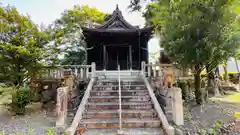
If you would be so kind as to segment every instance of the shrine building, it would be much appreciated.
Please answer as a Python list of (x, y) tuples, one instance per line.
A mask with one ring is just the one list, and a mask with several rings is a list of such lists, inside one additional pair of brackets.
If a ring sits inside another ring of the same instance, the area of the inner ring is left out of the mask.
[(151, 37), (152, 33), (151, 28), (141, 28), (132, 25), (125, 20), (121, 12), (117, 6), (113, 13), (111, 18), (102, 24), (97, 26), (91, 27), (83, 27), (83, 33), (85, 37), (85, 42), (86, 40), (88, 50), (87, 51), (87, 64), (91, 65), (92, 61), (96, 63), (96, 70), (117, 70), (119, 64), (121, 70), (141, 70), (141, 62), (144, 61), (148, 63), (149, 52), (148, 51), (148, 42)]

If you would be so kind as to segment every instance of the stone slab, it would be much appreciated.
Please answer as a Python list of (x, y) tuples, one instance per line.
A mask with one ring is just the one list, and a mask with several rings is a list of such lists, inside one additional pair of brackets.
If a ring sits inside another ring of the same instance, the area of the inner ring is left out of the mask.
[[(94, 119), (98, 118), (102, 119), (107, 118), (119, 118), (119, 111), (117, 110), (112, 110), (98, 111), (90, 110), (86, 110), (84, 114), (83, 113), (83, 118), (86, 119)], [(134, 109), (132, 110), (122, 110), (122, 118), (157, 118), (157, 114), (155, 110), (151, 109), (147, 110), (138, 110)]]
[[(119, 120), (118, 118), (114, 119), (110, 118), (112, 119), (86, 119), (81, 121), (80, 126), (81, 127), (88, 128), (86, 129), (93, 128), (99, 129), (104, 128), (119, 128)], [(122, 122), (122, 127), (125, 128), (147, 128), (145, 127), (152, 128), (156, 128), (161, 126), (161, 124), (160, 120), (156, 119), (136, 119), (133, 118), (129, 119), (123, 119)]]
[[(122, 130), (124, 134), (125, 135), (164, 135), (163, 131), (159, 128), (131, 128), (127, 129), (126, 128), (122, 129)], [(118, 131), (117, 129), (90, 129), (88, 130), (82, 134), (85, 135), (102, 135), (100, 134), (105, 135), (116, 135)]]

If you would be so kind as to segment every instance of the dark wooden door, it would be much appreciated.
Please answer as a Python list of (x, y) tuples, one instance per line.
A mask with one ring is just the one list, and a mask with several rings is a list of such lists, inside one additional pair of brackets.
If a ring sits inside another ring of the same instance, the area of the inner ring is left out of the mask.
[(106, 64), (107, 70), (117, 70), (118, 65), (120, 65), (120, 69), (122, 70), (126, 70), (129, 69), (129, 46), (108, 46), (107, 49), (106, 54), (107, 52), (106, 57), (107, 57)]

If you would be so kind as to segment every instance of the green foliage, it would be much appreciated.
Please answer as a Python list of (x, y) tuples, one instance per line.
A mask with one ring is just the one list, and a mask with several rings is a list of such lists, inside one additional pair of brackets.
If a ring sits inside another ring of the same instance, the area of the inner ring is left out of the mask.
[(216, 121), (215, 124), (216, 127), (221, 127), (222, 125), (220, 121)]
[(106, 14), (106, 15), (95, 8), (91, 8), (87, 6), (82, 6), (76, 5), (71, 9), (67, 10), (63, 12), (61, 18), (57, 19), (54, 23), (52, 27), (51, 26), (50, 31), (53, 31), (54, 35), (55, 43), (62, 45), (61, 50), (64, 54), (64, 58), (60, 60), (60, 64), (68, 64), (66, 65), (75, 64), (83, 64), (81, 63), (85, 60), (86, 50), (86, 46), (82, 32), (81, 27), (85, 27), (90, 23), (102, 23), (106, 20), (108, 20), (111, 16), (111, 14)]
[(201, 132), (201, 134), (206, 134), (206, 130), (202, 129)]
[(56, 21), (57, 24), (60, 24), (65, 25), (70, 27), (75, 23), (80, 23), (82, 25), (87, 25), (88, 21), (90, 21), (98, 23), (103, 23), (105, 15), (102, 11), (101, 13), (97, 8), (91, 8), (88, 6), (82, 6), (76, 5), (72, 8), (74, 9), (67, 10), (64, 12), (63, 13), (61, 18), (57, 20)]
[(18, 115), (24, 115), (25, 113), (25, 108), (27, 105), (31, 103), (33, 95), (34, 95), (33, 91), (30, 89), (19, 89), (21, 90), (14, 91), (12, 94), (12, 103), (10, 105), (15, 113)]
[(0, 30), (1, 35), (0, 38), (0, 75), (5, 81), (9, 82), (16, 87), (20, 87), (25, 79), (27, 79), (31, 76), (37, 74), (41, 70), (43, 66), (41, 62), (45, 57), (43, 45), (48, 42), (49, 36), (44, 31), (40, 31), (37, 25), (32, 22), (29, 17), (19, 14), (17, 10), (13, 7), (8, 6), (6, 7), (0, 6), (0, 15), (1, 19)]
[(234, 117), (235, 119), (239, 119), (240, 117), (240, 112), (234, 112)]
[(105, 14), (104, 19), (104, 21), (108, 21), (112, 16), (112, 14)]
[(144, 15), (147, 21), (148, 22), (153, 24), (153, 25), (162, 36), (163, 41), (162, 43), (164, 48), (167, 52), (170, 58), (184, 66), (191, 65), (199, 65), (200, 71), (203, 67), (203, 65), (207, 65), (209, 63), (216, 65), (215, 63), (220, 63), (227, 58), (233, 53), (238, 46), (236, 42), (232, 39), (236, 36), (237, 30), (235, 20), (232, 20), (238, 15), (231, 13), (233, 5), (236, 4), (236, 1), (231, 1), (227, 3), (222, 0), (218, 1), (207, 0), (207, 1), (196, 0), (182, 1), (174, 1), (170, 2), (166, 0), (163, 0), (149, 4), (147, 10)]
[(85, 53), (82, 51), (71, 51), (67, 52), (64, 56), (64, 60), (63, 58), (60, 62), (61, 65), (81, 65), (84, 61), (85, 57)]
[(166, 0), (158, 0), (148, 5), (143, 15), (146, 20), (148, 25), (154, 28), (156, 33), (161, 35), (161, 43), (168, 56), (170, 57), (172, 61), (180, 65), (184, 68), (192, 67), (191, 68), (194, 73), (195, 79), (196, 100), (199, 104), (201, 102), (199, 96), (201, 96), (200, 87), (200, 74), (206, 65), (210, 71), (215, 68), (220, 64), (221, 64), (236, 53), (237, 48), (239, 48), (239, 33), (240, 35), (239, 26), (239, 20), (236, 16), (239, 14), (239, 10), (237, 10), (240, 4), (239, 0), (232, 0), (228, 1), (222, 0), (189, 0), (185, 1), (173, 0), (172, 1)]
[(54, 134), (52, 129), (47, 129), (47, 135), (53, 135)]

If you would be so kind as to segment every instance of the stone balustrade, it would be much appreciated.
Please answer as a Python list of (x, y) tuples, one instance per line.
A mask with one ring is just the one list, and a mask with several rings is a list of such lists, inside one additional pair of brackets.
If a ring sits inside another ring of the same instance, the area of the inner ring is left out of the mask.
[[(142, 62), (142, 67), (141, 71), (144, 78), (152, 78), (155, 80), (151, 80), (155, 83), (156, 83), (158, 88), (161, 88), (161, 90), (165, 90), (169, 91), (170, 103), (167, 106), (172, 114), (174, 123), (177, 125), (183, 125), (184, 123), (183, 107), (182, 92), (180, 88), (174, 87), (173, 86), (173, 85), (175, 81), (174, 79), (179, 79), (183, 76), (182, 71), (176, 68), (171, 64), (161, 64), (157, 65), (149, 64), (145, 64), (145, 62)], [(158, 110), (160, 118), (161, 117), (162, 117), (163, 125), (165, 122), (165, 125), (164, 125), (167, 129), (168, 125), (164, 117), (165, 117), (165, 115), (163, 116), (158, 106), (156, 105), (157, 106), (156, 110)], [(149, 87), (150, 94), (153, 93), (150, 86)], [(156, 101), (153, 101), (153, 103), (156, 104), (160, 104)], [(153, 100), (154, 100), (155, 96), (156, 95), (152, 95)], [(147, 81), (144, 82), (147, 84), (148, 87)]]
[(174, 83), (174, 79), (180, 76), (179, 75), (180, 70), (178, 70), (171, 64), (145, 64), (145, 62), (142, 62), (142, 68), (141, 70), (143, 75), (148, 78), (150, 79), (154, 79), (156, 83), (157, 81), (160, 88), (161, 87), (166, 87), (170, 88), (172, 87)]
[(46, 78), (52, 78), (59, 79), (63, 78), (66, 74), (69, 75), (69, 74), (73, 75), (79, 80), (85, 80), (89, 79), (93, 69), (92, 66), (96, 64), (94, 63), (91, 64), (93, 65), (60, 65), (56, 66), (53, 68), (47, 68), (47, 72), (41, 77)]
[(144, 61), (140, 64), (142, 65), (141, 68), (142, 75), (143, 75), (149, 79), (153, 79), (157, 84), (160, 87), (167, 88), (171, 88), (176, 81), (177, 80), (181, 80), (194, 79), (192, 78), (194, 77), (190, 76), (185, 77), (187, 76), (184, 73), (184, 71), (178, 68), (172, 64), (146, 64)]
[[(68, 105), (69, 98), (71, 98), (69, 95), (74, 87), (74, 83), (71, 72), (72, 73), (74, 71), (68, 71), (66, 72), (61, 72), (64, 74), (59, 74), (59, 76), (55, 76), (57, 79), (57, 77), (61, 77), (61, 79), (64, 79), (64, 86), (57, 89), (57, 96), (56, 113), (57, 114), (56, 125), (58, 127), (64, 127), (66, 126), (66, 122)], [(91, 68), (91, 77), (94, 77), (95, 75), (95, 63), (91, 63), (93, 64), (89, 67), (90, 66), (79, 66), (80, 68), (80, 74), (79, 74), (78, 70), (76, 71), (75, 69), (75, 77), (77, 77), (80, 75), (80, 79), (81, 78), (85, 78), (84, 77), (88, 78), (89, 72), (89, 68)], [(83, 109), (81, 108), (86, 104), (82, 105), (84, 103), (85, 103), (88, 97), (89, 96), (85, 94), (88, 93), (89, 93), (91, 89), (91, 86), (88, 86), (88, 87), (84, 96), (82, 100), (85, 102), (82, 102), (79, 108)], [(79, 110), (78, 110), (73, 122), (72, 126), (74, 130), (75, 129), (78, 122), (75, 121), (78, 121), (78, 118), (76, 120), (76, 117), (80, 117), (80, 115), (82, 115), (81, 109), (79, 115)], [(93, 85), (94, 80), (92, 79), (89, 84), (90, 85)], [(71, 66), (76, 68), (78, 66)], [(84, 68), (88, 70), (83, 70)], [(85, 71), (85, 76), (83, 74)], [(65, 69), (64, 71), (66, 71)]]
[(78, 126), (79, 123), (82, 118), (83, 114), (83, 113), (85, 109), (86, 104), (90, 95), (90, 91), (92, 90), (93, 85), (95, 81), (95, 78), (92, 78), (89, 83), (84, 95), (78, 109), (72, 122), (70, 128), (69, 126), (65, 132), (66, 135), (74, 135)]
[(153, 102), (155, 110), (157, 111), (158, 116), (162, 123), (162, 126), (164, 130), (167, 135), (174, 135), (174, 128), (169, 124), (167, 119), (157, 100), (156, 96), (155, 96), (152, 88), (148, 81), (144, 76), (143, 78), (144, 82), (148, 90), (150, 97), (151, 97), (151, 101)]

